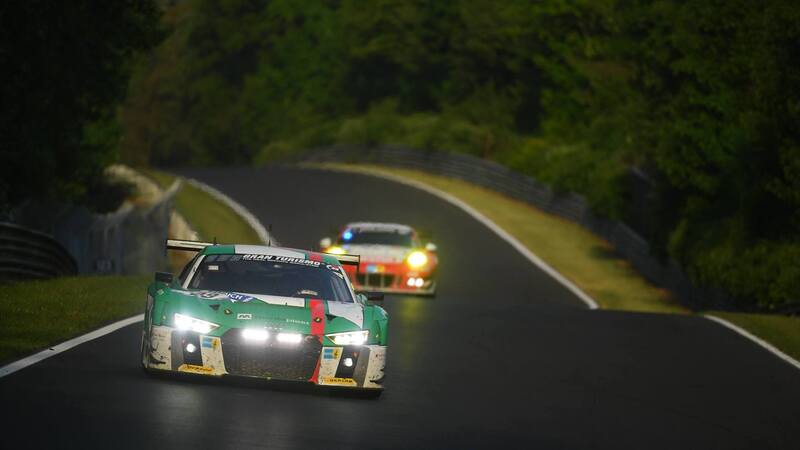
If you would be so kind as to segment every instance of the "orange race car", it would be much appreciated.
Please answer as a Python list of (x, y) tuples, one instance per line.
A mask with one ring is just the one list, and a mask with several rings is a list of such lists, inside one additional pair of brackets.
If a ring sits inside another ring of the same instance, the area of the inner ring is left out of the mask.
[(436, 271), (438, 263), (436, 246), (430, 242), (422, 246), (416, 231), (409, 226), (391, 223), (363, 222), (354, 222), (346, 225), (336, 239), (325, 238), (320, 241), (321, 251), (333, 254), (351, 254), (360, 256), (360, 264), (356, 266), (349, 266), (345, 269), (355, 289), (391, 293), (408, 293), (434, 296), (436, 291)]

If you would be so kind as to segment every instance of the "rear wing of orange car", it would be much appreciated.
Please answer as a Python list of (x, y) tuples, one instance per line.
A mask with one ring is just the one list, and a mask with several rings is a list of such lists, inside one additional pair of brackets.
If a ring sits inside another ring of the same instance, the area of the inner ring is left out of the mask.
[(202, 250), (206, 247), (210, 246), (215, 245), (215, 243), (209, 242), (186, 240), (172, 239), (166, 239), (166, 249), (169, 250), (192, 251), (197, 252)]
[(344, 254), (340, 254), (324, 253), (334, 257), (343, 265), (349, 265), (360, 266), (360, 255)]

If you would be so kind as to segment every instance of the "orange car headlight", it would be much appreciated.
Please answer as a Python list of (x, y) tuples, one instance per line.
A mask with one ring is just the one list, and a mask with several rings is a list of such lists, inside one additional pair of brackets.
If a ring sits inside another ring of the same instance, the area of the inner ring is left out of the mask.
[(408, 255), (406, 262), (412, 268), (416, 269), (422, 267), (427, 264), (428, 260), (427, 256), (424, 252), (420, 251), (415, 251)]

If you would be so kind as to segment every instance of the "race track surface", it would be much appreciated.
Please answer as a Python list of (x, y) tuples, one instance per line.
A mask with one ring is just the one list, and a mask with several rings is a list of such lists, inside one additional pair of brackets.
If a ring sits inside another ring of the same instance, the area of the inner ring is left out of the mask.
[(350, 220), (399, 221), (430, 231), (440, 250), (440, 291), (436, 299), (389, 295), (384, 303), (391, 317), (386, 392), (376, 401), (280, 384), (148, 377), (139, 369), (138, 352), (141, 324), (135, 324), (1, 379), (0, 448), (355, 448), (387, 448), (800, 449), (800, 372), (736, 334), (703, 318), (587, 310), (579, 300), (524, 259), (513, 248), (458, 209), (424, 192), (371, 177), (313, 170), (241, 168), (185, 171), (223, 191), (251, 210), (265, 224), (273, 223), (275, 236), (286, 246), (310, 247)]

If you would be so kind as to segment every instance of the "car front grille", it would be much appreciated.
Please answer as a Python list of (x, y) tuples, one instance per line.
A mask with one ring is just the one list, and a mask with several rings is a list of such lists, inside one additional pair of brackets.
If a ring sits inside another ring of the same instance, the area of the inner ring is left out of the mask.
[(265, 342), (247, 341), (241, 335), (241, 329), (230, 329), (221, 338), (221, 343), (225, 368), (229, 374), (236, 375), (295, 381), (307, 381), (313, 376), (322, 346), (318, 338), (311, 335), (304, 335), (303, 340), (297, 344), (291, 344), (279, 343), (271, 339)]
[(395, 279), (395, 275), (391, 274), (357, 274), (356, 278), (359, 285), (368, 287), (383, 288), (388, 288), (393, 286)]

